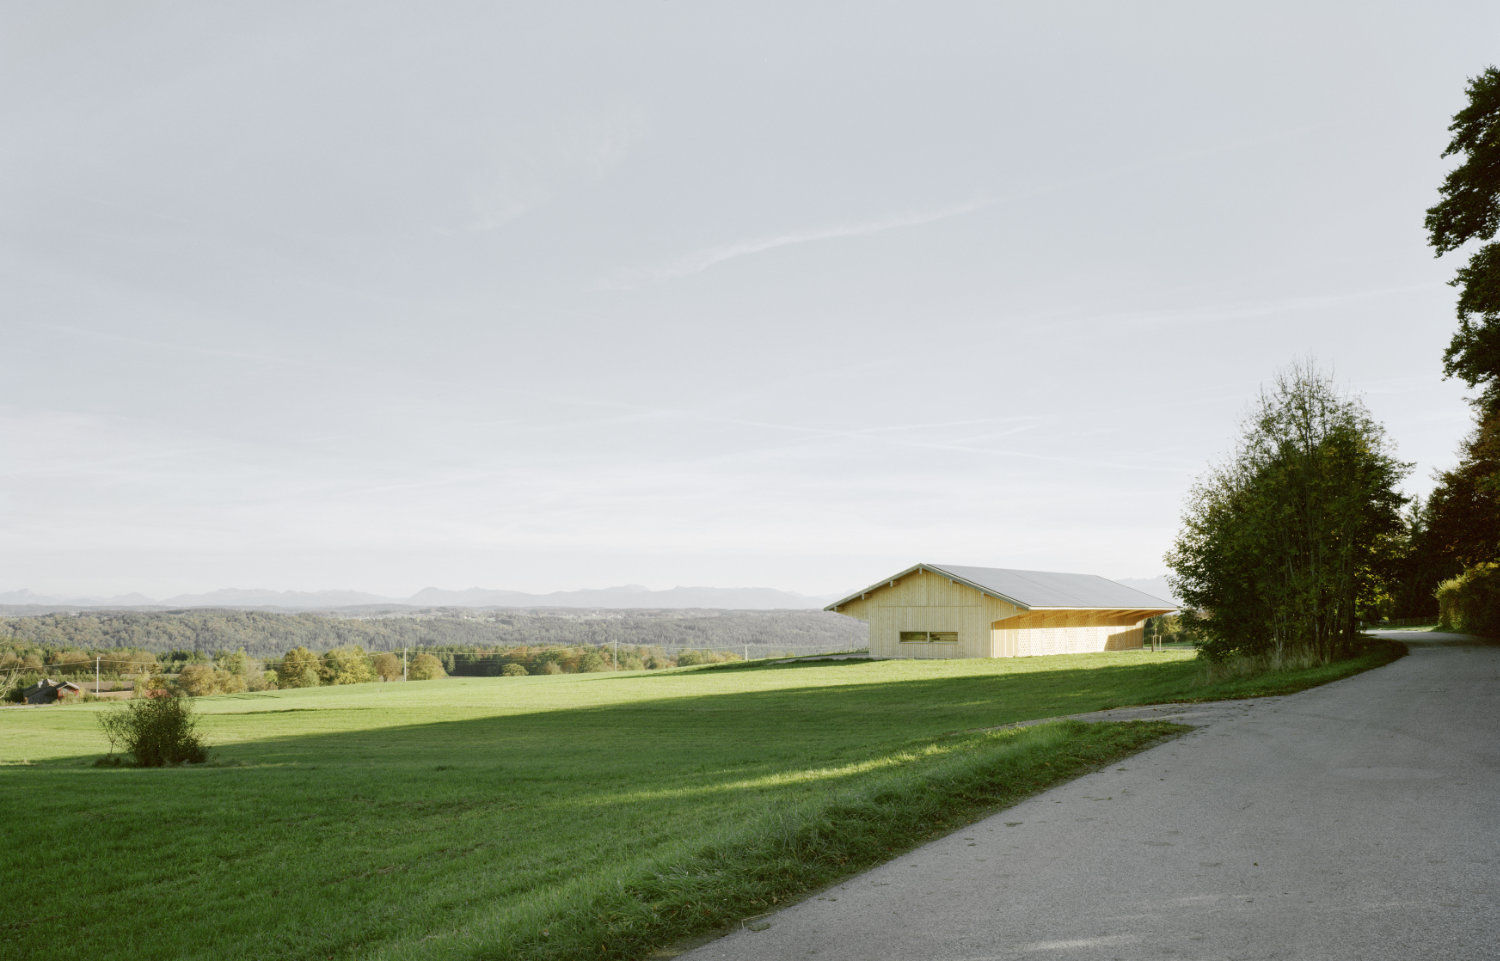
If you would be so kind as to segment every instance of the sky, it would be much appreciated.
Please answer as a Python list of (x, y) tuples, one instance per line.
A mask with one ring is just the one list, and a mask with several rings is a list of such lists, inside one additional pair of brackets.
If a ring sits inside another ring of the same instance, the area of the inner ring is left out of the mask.
[(1467, 252), (1434, 259), (1422, 223), (1450, 161), (1440, 157), (1468, 78), (1500, 59), (1500, 4), (1470, 3), (688, 3), (76, 2), (0, 4), (0, 590), (159, 596), (218, 588), (357, 589), (401, 597), (427, 585), (546, 591), (621, 584), (766, 587), (841, 595), (920, 561), (1144, 577), (1160, 575), (1194, 477), (1229, 454), (1256, 393), (1291, 363), (1311, 360), (1366, 405), (1413, 467), (1405, 490), (1425, 495), (1471, 425), (1464, 384), (1442, 378), (1441, 355), (1456, 325), (1451, 278)]

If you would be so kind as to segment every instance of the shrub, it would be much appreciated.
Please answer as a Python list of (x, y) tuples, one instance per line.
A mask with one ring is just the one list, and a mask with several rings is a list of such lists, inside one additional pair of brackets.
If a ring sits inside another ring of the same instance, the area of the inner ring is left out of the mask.
[(412, 680), (421, 680), (441, 678), (447, 676), (441, 661), (433, 655), (425, 652), (416, 655), (411, 661), (408, 676)]
[(1467, 569), (1457, 576), (1441, 583), (1436, 592), (1439, 606), (1440, 626), (1447, 630), (1495, 636), (1500, 634), (1500, 565), (1489, 561)]
[(512, 662), (504, 665), (501, 671), (501, 675), (509, 677), (518, 676), (528, 676), (528, 672), (524, 665)]
[(196, 730), (196, 718), (186, 697), (170, 695), (137, 699), (124, 703), (121, 708), (99, 715), (99, 722), (110, 744), (111, 757), (120, 750), (132, 755), (137, 766), (153, 767), (185, 763), (203, 763), (207, 758), (207, 750)]

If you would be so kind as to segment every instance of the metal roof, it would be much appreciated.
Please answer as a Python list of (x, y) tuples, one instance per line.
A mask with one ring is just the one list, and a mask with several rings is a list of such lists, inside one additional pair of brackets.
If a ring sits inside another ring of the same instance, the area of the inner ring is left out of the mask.
[(833, 610), (919, 570), (926, 570), (1026, 609), (1075, 609), (1149, 611), (1167, 612), (1178, 609), (1177, 603), (1156, 597), (1096, 575), (921, 563), (828, 606), (824, 610)]

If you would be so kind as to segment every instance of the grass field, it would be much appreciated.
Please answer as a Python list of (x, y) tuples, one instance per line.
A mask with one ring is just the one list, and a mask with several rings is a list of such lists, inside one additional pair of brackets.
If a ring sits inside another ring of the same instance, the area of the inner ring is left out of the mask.
[(0, 874), (7, 882), (0, 928), (0, 958), (40, 957), (64, 944), (95, 958), (400, 959), (644, 957), (655, 947), (754, 915), (1043, 787), (1110, 761), (1172, 732), (1171, 725), (1054, 724), (1020, 730), (992, 730), (1011, 722), (1158, 701), (1293, 689), (1390, 658), (1379, 654), (1360, 665), (1207, 688), (1188, 652), (1125, 653), (989, 661), (859, 662), (369, 685), (213, 697), (196, 702), (213, 756), (210, 765), (158, 771), (93, 767), (105, 746), (95, 716), (109, 705), (0, 710)]

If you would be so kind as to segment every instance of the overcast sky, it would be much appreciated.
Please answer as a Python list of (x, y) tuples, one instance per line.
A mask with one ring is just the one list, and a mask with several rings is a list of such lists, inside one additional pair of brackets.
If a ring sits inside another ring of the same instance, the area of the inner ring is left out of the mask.
[(1470, 425), (1462, 384), (1441, 380), (1441, 354), (1453, 330), (1457, 256), (1434, 260), (1421, 223), (1449, 162), (1439, 158), (1467, 78), (1500, 59), (1500, 3), (1458, 3), (805, 3), (46, 2), (0, 5), (0, 590), (163, 595), (229, 586), (409, 593), (426, 585), (551, 590), (615, 584), (757, 586), (839, 594), (920, 561), (1148, 577), (1160, 574), (1193, 476), (1229, 450), (1256, 390), (1291, 362), (1312, 358), (1366, 403), (1415, 467), (1407, 489), (1425, 494)]

